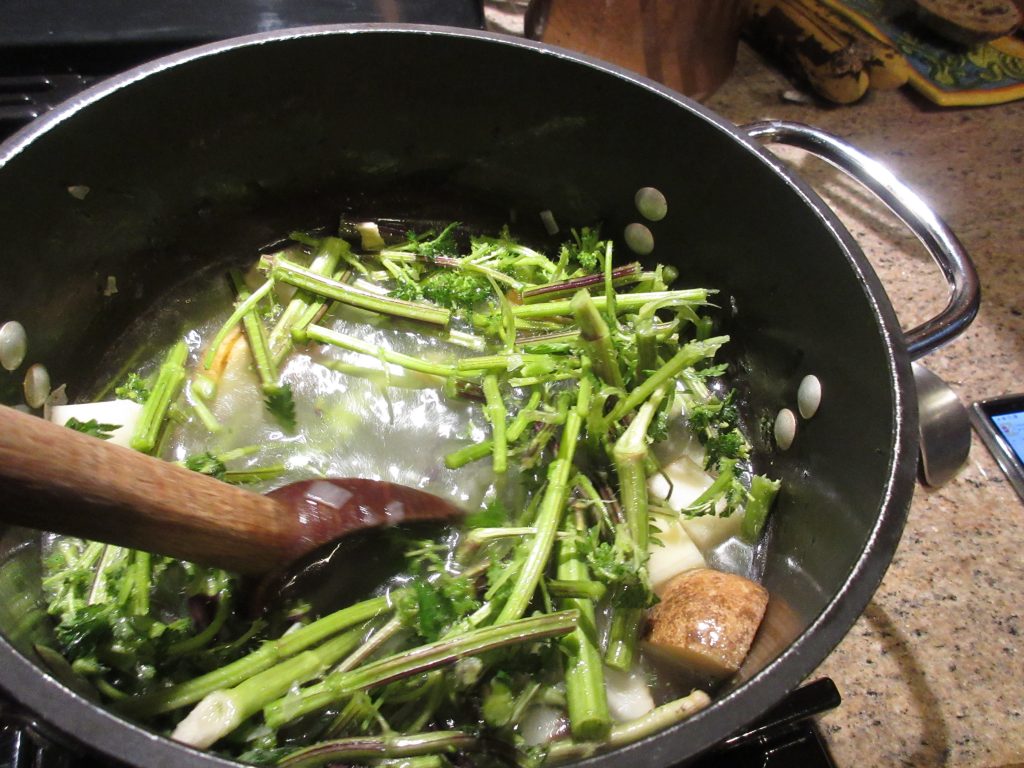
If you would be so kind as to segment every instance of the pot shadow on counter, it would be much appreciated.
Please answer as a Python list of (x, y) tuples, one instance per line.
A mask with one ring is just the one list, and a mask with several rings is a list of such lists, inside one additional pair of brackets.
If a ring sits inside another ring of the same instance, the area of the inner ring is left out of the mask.
[[(877, 765), (897, 764), (921, 766), (946, 765), (949, 759), (951, 735), (943, 714), (942, 698), (929, 681), (926, 666), (915, 654), (911, 640), (881, 605), (873, 599), (850, 634), (860, 636), (856, 642), (843, 642), (815, 673), (827, 674), (836, 681), (843, 699), (840, 709), (848, 725), (844, 728), (832, 725), (828, 713), (822, 718), (822, 726), (838, 764), (844, 765), (845, 742), (850, 742), (851, 754), (856, 742), (862, 751), (865, 739), (875, 744)], [(860, 656), (866, 646), (878, 654), (876, 658)]]

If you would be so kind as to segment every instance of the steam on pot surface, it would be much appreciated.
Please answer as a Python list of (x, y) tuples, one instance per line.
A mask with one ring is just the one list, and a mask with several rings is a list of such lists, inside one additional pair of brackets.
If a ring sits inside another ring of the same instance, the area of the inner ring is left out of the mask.
[[(396, 527), (406, 554), (401, 572), (383, 574), (365, 594), (341, 594), (322, 579), (316, 595), (288, 594), (255, 619), (246, 609), (245, 587), (236, 576), (210, 567), (104, 544), (49, 534), (43, 546), (43, 587), (56, 641), (43, 653), (56, 674), (75, 681), (116, 711), (193, 746), (251, 762), (301, 766), (402, 758), (433, 766), (470, 754), (474, 765), (556, 764), (638, 740), (698, 712), (743, 663), (768, 601), (752, 556), (780, 483), (752, 470), (750, 442), (740, 426), (740, 393), (730, 389), (718, 351), (730, 342), (716, 327), (715, 286), (693, 286), (673, 268), (635, 261), (594, 225), (563, 232), (555, 212), (544, 211), (545, 235), (435, 221), (357, 220), (285, 235), (272, 247), (199, 270), (162, 296), (105, 355), (93, 391), (71, 392), (72, 404), (49, 403), (44, 414), (58, 423), (262, 492), (308, 477), (367, 477), (423, 488), (464, 508), (464, 521), (428, 537)], [(636, 199), (640, 211), (665, 216), (664, 195), (647, 187)]]

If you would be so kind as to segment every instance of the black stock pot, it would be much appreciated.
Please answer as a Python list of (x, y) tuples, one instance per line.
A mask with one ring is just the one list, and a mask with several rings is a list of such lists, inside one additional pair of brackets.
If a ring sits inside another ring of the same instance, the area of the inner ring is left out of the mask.
[[(313, 27), (238, 39), (170, 56), (93, 87), (0, 145), (0, 320), (18, 319), (29, 332), (32, 360), (46, 363), (55, 382), (84, 383), (91, 364), (166, 286), (231, 248), (255, 248), (297, 224), (332, 220), (342, 208), (403, 214), (433, 210), (504, 221), (514, 212), (524, 221), (550, 209), (564, 228), (602, 221), (605, 235), (617, 235), (636, 218), (632, 194), (642, 186), (657, 186), (668, 198), (669, 216), (651, 226), (657, 259), (677, 265), (684, 284), (719, 288), (732, 372), (751, 393), (744, 406), (754, 439), (757, 467), (784, 481), (760, 557), (771, 602), (751, 656), (707, 710), (653, 737), (587, 761), (587, 765), (667, 766), (695, 755), (753, 720), (813, 671), (853, 624), (878, 585), (897, 544), (914, 488), (917, 459), (917, 415), (910, 361), (953, 337), (969, 323), (977, 307), (977, 284), (968, 260), (946, 228), (885, 171), (831, 137), (800, 126), (769, 123), (740, 129), (671, 91), (614, 67), (541, 45), (479, 33), (427, 27)], [(48, 675), (31, 649), (50, 629), (41, 608), (37, 534), (8, 528), (0, 541), (0, 687), (72, 739), (137, 766), (228, 766), (226, 761), (176, 744), (93, 704)], [(952, 286), (950, 303), (940, 316), (905, 335), (878, 280), (848, 233), (822, 201), (754, 139), (798, 143), (858, 172), (929, 244)], [(798, 381), (809, 372), (823, 381), (824, 404), (786, 453), (773, 449), (767, 423), (781, 407), (793, 407)], [(19, 401), (21, 378), (0, 371), (0, 401)], [(119, 293), (104, 295), (107, 275), (117, 276)]]

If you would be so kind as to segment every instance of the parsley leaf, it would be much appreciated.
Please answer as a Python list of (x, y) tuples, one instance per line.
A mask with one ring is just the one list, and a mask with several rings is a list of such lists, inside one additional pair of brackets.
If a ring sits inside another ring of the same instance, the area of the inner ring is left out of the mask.
[(184, 462), (185, 467), (193, 471), (213, 477), (220, 480), (224, 480), (227, 469), (224, 463), (210, 452), (206, 452), (187, 457)]
[(436, 272), (425, 279), (420, 285), (423, 297), (437, 304), (452, 309), (472, 310), (475, 306), (490, 297), (492, 290), (490, 284), (483, 276), (466, 272), (458, 269), (444, 269)]
[(509, 519), (509, 513), (505, 506), (499, 501), (493, 500), (484, 507), (476, 512), (470, 514), (465, 517), (464, 524), (467, 529), (500, 527), (507, 524)]
[(290, 432), (296, 428), (296, 418), (295, 405), (290, 385), (286, 384), (268, 393), (265, 399), (265, 406), (283, 427)]
[(146, 402), (150, 395), (150, 391), (146, 384), (144, 379), (136, 373), (129, 373), (123, 384), (115, 388), (115, 396), (120, 399), (130, 400), (142, 404)]
[(123, 425), (98, 423), (96, 419), (92, 419), (88, 421), (82, 421), (72, 416), (65, 424), (66, 427), (100, 439), (107, 440), (113, 438), (113, 433)]
[(428, 642), (439, 639), (450, 626), (479, 607), (474, 583), (466, 576), (448, 571), (444, 555), (448, 550), (447, 545), (423, 542), (421, 546), (408, 553), (411, 570), (417, 574), (409, 583), (408, 590), (398, 606), (399, 615), (404, 625), (411, 629)]
[(458, 247), (454, 233), (458, 226), (458, 222), (453, 222), (432, 239), (415, 241), (416, 246), (415, 251), (429, 260), (434, 259), (439, 256), (458, 256)]
[[(594, 579), (609, 587), (612, 605), (625, 608), (645, 608), (653, 606), (657, 601), (647, 582), (640, 553), (627, 551), (623, 547), (607, 542), (595, 543), (596, 533), (591, 537), (580, 538), (580, 549), (584, 553)], [(617, 542), (623, 540), (617, 536)]]
[(479, 606), (473, 585), (467, 577), (443, 572), (431, 578), (422, 575), (414, 578), (399, 605), (399, 614), (404, 624), (415, 631), (420, 637), (429, 642), (439, 639), (449, 627)]
[(389, 296), (408, 301), (415, 301), (423, 298), (423, 292), (419, 285), (410, 279), (403, 279), (389, 292)]
[(727, 432), (722, 432), (709, 436), (705, 444), (706, 458), (706, 467), (718, 466), (723, 459), (739, 459), (746, 458), (749, 452), (749, 445), (740, 431), (735, 428)]
[(579, 231), (573, 230), (572, 234), (574, 241), (569, 247), (569, 255), (582, 267), (590, 272), (597, 271), (606, 246), (604, 242), (600, 240), (599, 231), (585, 226)]

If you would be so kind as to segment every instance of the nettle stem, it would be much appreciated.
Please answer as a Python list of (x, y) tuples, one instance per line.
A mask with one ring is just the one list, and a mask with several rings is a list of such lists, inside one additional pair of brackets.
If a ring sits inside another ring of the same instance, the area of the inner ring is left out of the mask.
[(363, 623), (389, 610), (390, 604), (387, 597), (377, 597), (342, 609), (300, 628), (273, 641), (266, 642), (255, 651), (227, 665), (195, 678), (127, 701), (123, 709), (136, 717), (140, 717), (167, 712), (193, 704), (212, 692), (234, 686), (283, 660), (355, 625)]
[(729, 336), (719, 336), (702, 341), (695, 341), (687, 343), (669, 360), (615, 405), (607, 418), (608, 423), (615, 422), (635, 409), (650, 397), (656, 390), (674, 379), (686, 368), (690, 367), (703, 360), (713, 357), (719, 348), (729, 340)]
[[(653, 391), (650, 398), (641, 406), (630, 425), (614, 445), (613, 456), (620, 487), (620, 500), (629, 534), (637, 557), (646, 559), (649, 539), (650, 515), (648, 506), (646, 460), (648, 454), (647, 432), (658, 408), (665, 395), (665, 386)], [(627, 670), (632, 666), (638, 634), (644, 619), (643, 608), (617, 607), (613, 611), (605, 658), (606, 663), (616, 669)], [(637, 565), (646, 580), (646, 569), (642, 562)]]
[[(615, 302), (617, 312), (636, 310), (651, 302), (658, 302), (662, 307), (679, 306), (700, 306), (706, 303), (709, 293), (707, 289), (689, 289), (674, 291), (630, 293), (618, 295)], [(572, 315), (573, 311), (570, 299), (560, 300), (514, 306), (511, 310), (517, 319), (542, 318)], [(606, 311), (608, 307), (607, 296), (592, 296), (597, 310)]]
[[(432, 732), (343, 738), (319, 743), (292, 753), (276, 764), (280, 768), (318, 768), (322, 766), (344, 763), (420, 757), (426, 755), (448, 754), (477, 751), (482, 746), (477, 736), (463, 731), (430, 731)], [(404, 759), (402, 765), (409, 764)]]
[[(536, 409), (541, 400), (542, 394), (539, 388), (534, 387), (526, 404), (520, 408), (516, 415), (508, 425), (506, 432), (506, 446), (515, 445), (528, 427), (533, 421), (537, 413)], [(445, 465), (450, 469), (456, 469), (483, 458), (491, 454), (494, 449), (493, 439), (459, 449), (445, 456)]]
[(407, 301), (371, 293), (319, 274), (284, 259), (278, 258), (270, 272), (272, 278), (297, 287), (314, 294), (362, 309), (386, 315), (404, 318), (442, 326), (447, 326), (452, 313), (445, 308), (427, 304)]
[(489, 374), (484, 377), (483, 384), (483, 390), (485, 397), (485, 414), (492, 427), (492, 469), (497, 474), (504, 474), (507, 469), (507, 452), (506, 431), (507, 411), (500, 392), (497, 376)]
[(575, 452), (582, 424), (588, 410), (592, 385), (589, 377), (584, 377), (580, 383), (575, 407), (569, 411), (563, 429), (557, 458), (550, 465), (547, 475), (547, 484), (535, 525), (537, 531), (529, 553), (511, 593), (498, 618), (499, 623), (513, 620), (522, 616), (531, 601), (544, 569), (549, 559), (566, 505)]
[(586, 741), (582, 742), (566, 740), (554, 742), (548, 749), (545, 764), (554, 764), (584, 759), (598, 753), (633, 743), (663, 730), (691, 716), (709, 705), (711, 699), (704, 691), (696, 690), (687, 696), (659, 706), (640, 718), (612, 727), (607, 738), (601, 741)]
[(594, 371), (602, 381), (614, 387), (621, 389), (624, 385), (609, 327), (604, 318), (598, 310), (593, 298), (586, 291), (580, 291), (571, 299), (571, 306), (580, 330), (580, 338), (591, 360)]
[[(270, 349), (266, 331), (253, 305), (251, 309), (242, 316), (242, 324), (264, 393), (269, 393), (279, 388), (277, 367), (273, 359)], [(251, 294), (237, 270), (232, 270), (230, 274), (238, 299), (243, 303), (251, 298)], [(207, 359), (212, 359), (208, 352)]]
[(297, 330), (292, 333), (298, 341), (310, 340), (330, 344), (337, 347), (369, 356), (385, 362), (397, 365), (410, 370), (442, 377), (455, 376), (457, 371), (454, 366), (431, 362), (397, 352), (371, 343), (356, 337), (345, 334), (317, 325), (310, 325), (304, 330)]
[(132, 448), (145, 453), (152, 452), (156, 445), (162, 428), (171, 405), (177, 396), (186, 378), (184, 366), (188, 358), (189, 350), (184, 341), (180, 341), (171, 348), (159, 370), (157, 379), (143, 407), (142, 413), (130, 442)]
[[(268, 340), (276, 364), (280, 363), (292, 348), (291, 332), (296, 323), (300, 320), (313, 304), (319, 301), (306, 291), (298, 290), (285, 308), (271, 332)], [(308, 270), (316, 275), (330, 276), (334, 274), (343, 255), (349, 253), (350, 247), (346, 241), (335, 237), (326, 237), (321, 240)]]
[[(572, 735), (579, 740), (605, 739), (611, 726), (611, 719), (605, 688), (601, 654), (598, 644), (598, 634), (595, 622), (595, 609), (593, 599), (586, 597), (573, 597), (560, 600), (560, 608), (578, 610), (581, 620), (576, 629), (560, 641), (565, 655), (565, 677), (567, 704)], [(578, 540), (574, 535), (562, 540), (559, 545), (557, 576), (564, 583), (597, 584), (591, 581), (589, 569), (578, 547)], [(570, 534), (584, 532), (582, 521), (569, 518), (564, 529)]]
[(572, 631), (576, 625), (579, 615), (574, 611), (562, 611), (511, 622), (500, 623), (406, 650), (350, 671), (331, 673), (320, 682), (268, 704), (264, 709), (264, 720), (270, 728), (279, 728), (299, 717), (323, 709), (353, 693), (426, 672), (469, 656), (474, 656), (498, 648), (562, 635)]
[(361, 642), (366, 630), (365, 625), (347, 631), (315, 648), (301, 652), (270, 668), (247, 679), (231, 689), (214, 691), (203, 698), (189, 714), (178, 724), (172, 735), (173, 739), (200, 749), (206, 749), (233, 731), (265, 705), (283, 695), (293, 687), (307, 681), (352, 652)]
[[(566, 296), (570, 296), (582, 289), (589, 289), (596, 286), (602, 286), (606, 279), (604, 274), (595, 273), (567, 279), (567, 280), (539, 285), (522, 292), (522, 300), (524, 304), (531, 304), (543, 301), (549, 301)], [(634, 262), (612, 269), (612, 280), (616, 286), (628, 284), (639, 281), (643, 275), (642, 267), (638, 262)]]

